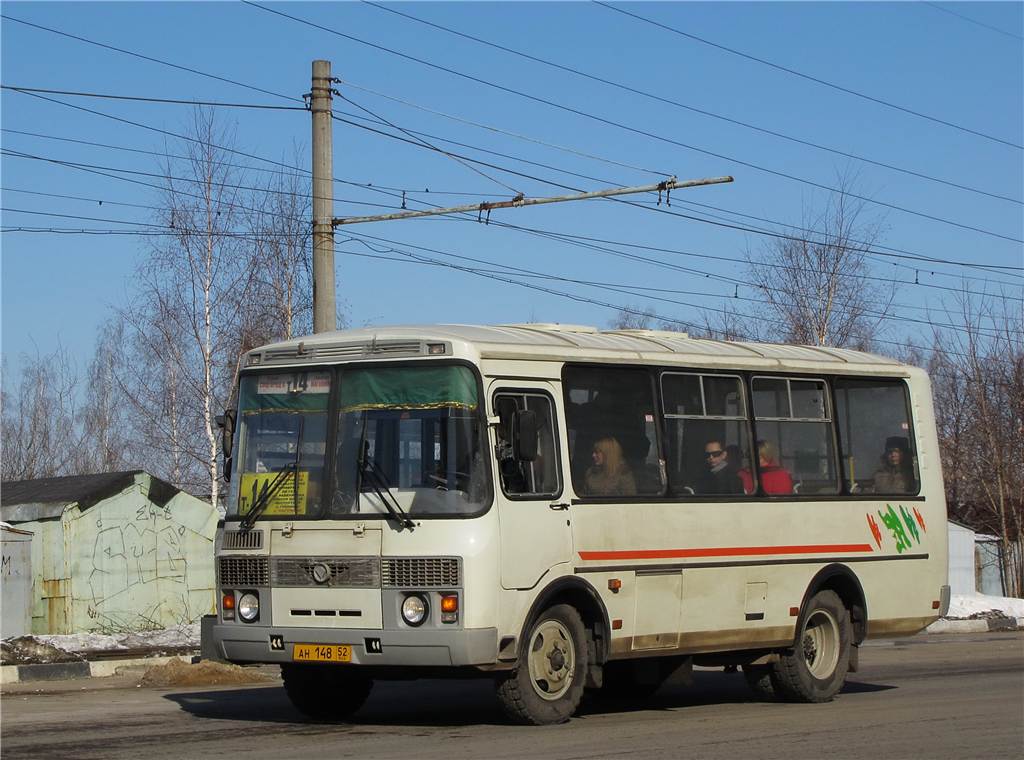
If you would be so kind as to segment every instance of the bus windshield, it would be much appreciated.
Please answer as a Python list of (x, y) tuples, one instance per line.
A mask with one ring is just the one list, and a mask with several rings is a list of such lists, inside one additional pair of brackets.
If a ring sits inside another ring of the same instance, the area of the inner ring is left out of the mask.
[(337, 442), (334, 453), (334, 492), (331, 504), (332, 514), (388, 514), (388, 510), (380, 496), (386, 488), (404, 512), (416, 517), (431, 515), (468, 515), (482, 511), (490, 504), (491, 492), (482, 450), (483, 427), (475, 377), (467, 367), (447, 366), (352, 369), (343, 371), (339, 395)]
[(240, 381), (236, 462), (237, 474), (233, 479), (232, 497), (229, 501), (229, 514), (245, 517), (255, 504), (262, 517), (313, 517), (321, 513), (325, 478), (325, 458), (331, 373), (320, 371), (244, 376)]
[(240, 387), (234, 475), (228, 506), (228, 516), (253, 519), (340, 519), (358, 516), (391, 517), (397, 512), (416, 517), (473, 515), (490, 505), (491, 489), (483, 454), (484, 425), (475, 376), (467, 366), (433, 365), (306, 371), (242, 376)]

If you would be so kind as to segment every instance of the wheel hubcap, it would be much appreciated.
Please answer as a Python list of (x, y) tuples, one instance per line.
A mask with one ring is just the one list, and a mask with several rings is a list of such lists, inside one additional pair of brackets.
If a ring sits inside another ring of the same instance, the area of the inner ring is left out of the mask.
[(840, 645), (839, 626), (834, 616), (828, 611), (820, 609), (814, 611), (809, 617), (804, 627), (804, 632), (801, 644), (801, 650), (810, 673), (816, 678), (824, 680), (833, 674), (838, 664)]
[(572, 683), (575, 666), (575, 648), (570, 634), (566, 627), (556, 620), (548, 620), (541, 623), (535, 630), (531, 639), (528, 660), (528, 668), (531, 682), (535, 691), (541, 698), (551, 701), (561, 698), (569, 689)]

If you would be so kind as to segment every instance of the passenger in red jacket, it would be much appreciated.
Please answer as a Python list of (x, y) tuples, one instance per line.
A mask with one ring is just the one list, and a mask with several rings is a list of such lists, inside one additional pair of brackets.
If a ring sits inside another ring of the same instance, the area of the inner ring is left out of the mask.
[[(771, 442), (764, 440), (758, 440), (757, 445), (759, 464), (758, 470), (763, 491), (768, 495), (782, 495), (795, 493), (792, 475), (778, 464), (778, 456), (776, 448)], [(754, 492), (753, 479), (749, 471), (745, 469), (738, 472), (744, 487), (744, 491), (749, 494)]]

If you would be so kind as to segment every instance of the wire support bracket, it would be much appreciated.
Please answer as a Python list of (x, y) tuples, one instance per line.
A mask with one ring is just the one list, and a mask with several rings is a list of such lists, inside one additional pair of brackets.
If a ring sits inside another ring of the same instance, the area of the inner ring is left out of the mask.
[(669, 192), (675, 190), (734, 182), (733, 176), (724, 176), (680, 181), (674, 176), (659, 183), (629, 187), (617, 187), (577, 194), (551, 197), (526, 197), (521, 192), (509, 200), (483, 202), (450, 207), (419, 210), (405, 210), (400, 212), (368, 216), (339, 217), (332, 220), (334, 226), (383, 221), (391, 221), (467, 212), (477, 212), (479, 222), (488, 223), (491, 211), (496, 209), (513, 208), (564, 202), (605, 198), (623, 195), (657, 192), (659, 205), (664, 192), (666, 203), (669, 203)]

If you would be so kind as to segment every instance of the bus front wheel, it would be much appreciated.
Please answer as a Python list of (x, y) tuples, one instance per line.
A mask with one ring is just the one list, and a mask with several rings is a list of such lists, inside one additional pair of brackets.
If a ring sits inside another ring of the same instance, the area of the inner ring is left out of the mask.
[(583, 695), (588, 658), (585, 627), (577, 610), (570, 605), (558, 604), (547, 609), (538, 616), (529, 629), (517, 667), (513, 672), (501, 678), (497, 684), (497, 695), (507, 715), (517, 722), (536, 725), (556, 724), (567, 721), (577, 709)]
[(310, 718), (323, 721), (337, 721), (348, 717), (362, 706), (368, 697), (372, 688), (372, 680), (343, 666), (329, 665), (282, 664), (281, 672), (285, 690), (294, 707)]
[(830, 701), (842, 688), (848, 671), (852, 636), (852, 628), (849, 612), (837, 594), (830, 590), (823, 590), (813, 595), (801, 616), (794, 647), (781, 655), (771, 671), (771, 685), (779, 696), (790, 701), (819, 703)]

